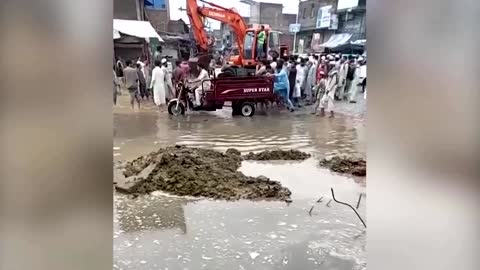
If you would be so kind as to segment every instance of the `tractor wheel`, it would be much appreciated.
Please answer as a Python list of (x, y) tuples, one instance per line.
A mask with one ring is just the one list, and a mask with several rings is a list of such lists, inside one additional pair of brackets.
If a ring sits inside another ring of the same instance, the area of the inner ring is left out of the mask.
[(246, 103), (241, 104), (240, 108), (240, 112), (242, 116), (248, 117), (252, 117), (254, 115), (255, 111), (255, 107), (254, 103), (248, 102), (244, 102)]

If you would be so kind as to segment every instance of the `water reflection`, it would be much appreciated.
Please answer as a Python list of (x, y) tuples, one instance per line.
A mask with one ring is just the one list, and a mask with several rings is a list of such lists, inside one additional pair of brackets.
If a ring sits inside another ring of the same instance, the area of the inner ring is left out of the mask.
[(160, 114), (143, 114), (141, 117), (129, 114), (114, 115), (115, 146), (122, 147), (127, 144), (131, 145), (130, 149), (138, 149), (137, 153), (123, 153), (116, 159), (131, 159), (151, 151), (161, 146), (176, 144), (182, 144), (199, 147), (205, 147), (223, 151), (232, 146), (243, 152), (260, 151), (275, 148), (290, 149), (292, 148), (313, 153), (319, 156), (340, 155), (357, 155), (364, 156), (365, 138), (359, 138), (357, 133), (359, 129), (363, 135), (363, 126), (356, 125), (352, 120), (341, 118), (323, 118), (307, 115), (299, 115), (294, 117), (283, 114), (254, 117), (250, 118), (225, 116), (223, 112), (218, 112), (214, 114), (199, 114), (175, 118)]
[(146, 196), (143, 198), (132, 199), (127, 196), (117, 196), (115, 202), (115, 208), (119, 229), (127, 233), (138, 232), (152, 230), (179, 229), (182, 233), (187, 233), (187, 229), (184, 211), (184, 206), (190, 201), (185, 199), (160, 196)]
[[(365, 265), (365, 230), (350, 210), (338, 205), (327, 207), (323, 204), (317, 204), (315, 215), (309, 216), (307, 212), (312, 200), (295, 200), (290, 206), (280, 202), (254, 202), (246, 201), (228, 202), (203, 200), (194, 203), (189, 202), (174, 210), (185, 216), (184, 221), (188, 230), (171, 230), (170, 226), (153, 228), (143, 231), (134, 229), (121, 234), (115, 240), (115, 261), (120, 264), (128, 264), (127, 269), (241, 269), (353, 269)], [(146, 201), (149, 197), (140, 197), (135, 200)], [(156, 198), (163, 201), (167, 201), (172, 198)], [(141, 202), (142, 207), (151, 202)], [(360, 212), (364, 214), (365, 208), (361, 207)], [(131, 224), (127, 227), (120, 225), (121, 228), (129, 229)], [(142, 265), (140, 261), (145, 261), (147, 265)], [(127, 215), (123, 212), (117, 215)]]

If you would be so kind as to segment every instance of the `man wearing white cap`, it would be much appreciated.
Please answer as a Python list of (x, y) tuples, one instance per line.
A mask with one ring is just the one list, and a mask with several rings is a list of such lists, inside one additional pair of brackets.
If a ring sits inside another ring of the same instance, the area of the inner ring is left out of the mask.
[(296, 68), (295, 89), (292, 95), (294, 105), (298, 107), (301, 107), (299, 103), (301, 97), (302, 89), (304, 85), (306, 78), (305, 62), (302, 58), (298, 58), (297, 62), (299, 63), (296, 67)]
[(338, 74), (339, 78), (338, 86), (338, 90), (337, 97), (338, 95), (338, 100), (344, 100), (345, 89), (346, 90), (348, 91), (347, 84), (347, 77), (349, 69), (349, 62), (344, 58), (343, 58), (339, 61), (341, 61)]
[(166, 74), (165, 70), (161, 67), (162, 63), (162, 62), (166, 62), (166, 59), (160, 60), (156, 59), (158, 60), (155, 60), (155, 67), (152, 72), (152, 76), (150, 86), (153, 90), (154, 103), (158, 106), (161, 107), (166, 104), (166, 85), (167, 81)]
[(315, 85), (316, 77), (316, 66), (313, 59), (313, 61), (308, 61), (307, 65), (308, 67), (307, 79), (306, 80), (305, 89), (306, 103), (307, 105), (311, 105), (313, 100), (312, 89)]
[(161, 67), (165, 75), (166, 89), (165, 87), (166, 93), (165, 91), (166, 102), (168, 102), (172, 99), (176, 97), (174, 97), (175, 90), (173, 86), (172, 79), (172, 77), (169, 71), (168, 70), (168, 63), (167, 59), (163, 58), (161, 61), (162, 66)]
[(334, 101), (335, 93), (337, 88), (338, 80), (338, 70), (335, 66), (335, 61), (331, 61), (329, 65), (333, 65), (333, 68), (329, 72), (325, 87), (325, 92), (319, 103), (320, 112), (320, 116), (325, 116), (325, 108), (327, 107), (328, 111), (330, 111), (330, 117), (334, 117)]
[(359, 87), (363, 87), (362, 86), (365, 80), (366, 82), (366, 62), (364, 58), (363, 57), (359, 57), (358, 62), (359, 60), (359, 64), (357, 67), (355, 71), (354, 78), (351, 84), (351, 88), (350, 92), (349, 101), (351, 103), (356, 103), (356, 97), (358, 90)]

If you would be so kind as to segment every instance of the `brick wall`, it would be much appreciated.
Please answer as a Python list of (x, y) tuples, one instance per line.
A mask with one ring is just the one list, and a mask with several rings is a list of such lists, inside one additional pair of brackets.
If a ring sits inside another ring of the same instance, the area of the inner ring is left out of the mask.
[(168, 31), (168, 23), (170, 19), (169, 19), (167, 10), (158, 10), (150, 9), (146, 8), (145, 10), (147, 17), (146, 15), (146, 20), (148, 20), (157, 31), (161, 31), (166, 32)]
[(114, 12), (113, 14), (113, 18), (115, 19), (136, 20), (137, 20), (136, 0), (114, 0), (113, 7)]

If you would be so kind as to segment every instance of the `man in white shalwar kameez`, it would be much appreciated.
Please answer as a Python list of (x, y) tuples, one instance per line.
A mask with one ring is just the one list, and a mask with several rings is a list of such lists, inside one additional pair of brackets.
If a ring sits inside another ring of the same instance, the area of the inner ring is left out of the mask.
[(306, 79), (305, 63), (306, 62), (302, 61), (299, 57), (298, 62), (301, 63), (296, 66), (296, 73), (295, 86), (294, 91), (292, 95), (293, 99), (293, 102), (295, 106), (300, 107), (299, 101), (301, 97), (302, 87), (303, 86)]
[(150, 88), (154, 89), (153, 90), (154, 103), (158, 106), (161, 107), (166, 104), (166, 75), (164, 69), (161, 68), (161, 63), (159, 60), (155, 60), (155, 67), (152, 72), (152, 76), (151, 81)]
[[(319, 103), (320, 112), (320, 116), (325, 116), (325, 108), (327, 107), (328, 111), (330, 111), (330, 117), (334, 117), (334, 102), (335, 94), (338, 84), (338, 69), (334, 66), (331, 70), (328, 75), (327, 82), (326, 80), (325, 92)], [(335, 65), (335, 63), (330, 62), (331, 65)]]
[(356, 98), (358, 91), (359, 87), (362, 87), (362, 83), (363, 81), (366, 77), (366, 66), (364, 62), (364, 59), (360, 59), (360, 64), (356, 67), (354, 75), (354, 79), (352, 80), (350, 93), (349, 100), (350, 103), (356, 103)]
[(165, 75), (165, 85), (166, 83), (165, 90), (165, 97), (168, 103), (172, 98), (173, 100), (175, 97), (175, 93), (172, 81), (172, 77), (168, 70), (168, 63), (166, 59), (164, 58), (161, 63), (162, 63), (162, 66), (161, 67)]
[(305, 90), (306, 99), (306, 103), (307, 105), (311, 105), (313, 100), (312, 92), (312, 88), (315, 86), (316, 72), (316, 66), (314, 63), (314, 61), (309, 61), (307, 65), (308, 67), (309, 65), (308, 73), (306, 81)]
[(339, 78), (338, 87), (338, 94), (337, 92), (338, 98), (340, 101), (344, 100), (345, 92), (346, 89), (348, 92), (347, 83), (347, 77), (349, 66), (349, 62), (345, 60), (347, 59), (342, 59), (338, 73), (338, 80)]

